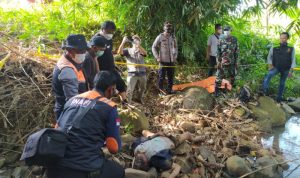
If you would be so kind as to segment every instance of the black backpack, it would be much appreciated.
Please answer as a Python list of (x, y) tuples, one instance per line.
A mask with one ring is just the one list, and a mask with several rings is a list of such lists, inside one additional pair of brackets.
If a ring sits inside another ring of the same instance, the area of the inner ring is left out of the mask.
[[(68, 141), (66, 133), (59, 129), (49, 128), (45, 128), (38, 131), (29, 136), (25, 145), (22, 155), (20, 159), (25, 161), (26, 165), (30, 166), (34, 165), (43, 166), (49, 166), (53, 165), (57, 162), (64, 157)], [(71, 127), (76, 127), (80, 122), (88, 111), (96, 104), (96, 102), (100, 97), (95, 98), (97, 99), (93, 99), (85, 109), (75, 117)]]
[(245, 103), (249, 102), (252, 96), (251, 97), (251, 93), (252, 93), (250, 88), (247, 86), (243, 86), (240, 91), (239, 96), (239, 100), (244, 103)]

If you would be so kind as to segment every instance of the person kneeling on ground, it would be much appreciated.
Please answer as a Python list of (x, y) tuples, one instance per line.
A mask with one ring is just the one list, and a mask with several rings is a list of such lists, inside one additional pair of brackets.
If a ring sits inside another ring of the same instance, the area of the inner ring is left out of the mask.
[[(121, 147), (121, 141), (119, 133), (120, 119), (118, 118), (118, 114), (116, 104), (109, 100), (115, 91), (116, 78), (113, 74), (107, 71), (100, 71), (95, 77), (94, 84), (95, 86), (93, 90), (83, 93), (72, 98), (66, 103), (64, 110), (58, 121), (58, 127), (67, 134), (68, 142), (64, 158), (55, 165), (47, 168), (47, 172), (46, 173), (48, 178), (123, 178), (125, 173), (123, 168), (115, 162), (105, 159), (101, 148), (102, 148), (106, 142), (106, 146), (111, 153), (117, 153)], [(85, 114), (81, 121), (75, 126), (73, 126), (73, 122), (74, 116), (82, 113), (87, 106), (92, 100), (96, 100), (96, 104)]]
[(176, 149), (174, 148), (182, 143), (186, 140), (192, 140), (192, 134), (187, 132), (182, 134), (175, 138), (173, 137), (167, 137), (160, 133), (155, 134), (147, 130), (142, 131), (143, 137), (139, 138), (133, 143), (132, 148), (134, 151), (134, 156), (133, 168), (142, 170), (146, 171), (150, 169), (150, 167), (154, 167), (158, 170), (166, 171), (165, 170), (173, 169), (170, 177), (175, 177), (179, 174), (180, 170), (180, 166), (172, 161), (172, 155), (171, 150)]
[[(135, 35), (132, 37), (133, 41), (131, 41), (126, 37), (124, 37), (122, 42), (119, 48), (118, 53), (126, 57), (127, 63), (130, 64), (126, 67), (128, 67), (127, 85), (127, 98), (129, 103), (131, 103), (133, 95), (133, 93), (137, 83), (139, 83), (138, 95), (137, 99), (138, 97), (143, 105), (143, 99), (144, 93), (146, 89), (146, 84), (147, 80), (146, 73), (146, 68), (143, 66), (138, 66), (145, 64), (144, 59), (147, 55), (147, 53), (145, 49), (141, 47), (141, 40), (139, 36)], [(131, 42), (132, 44), (132, 48), (125, 48), (124, 50), (124, 44), (125, 46), (126, 42)]]

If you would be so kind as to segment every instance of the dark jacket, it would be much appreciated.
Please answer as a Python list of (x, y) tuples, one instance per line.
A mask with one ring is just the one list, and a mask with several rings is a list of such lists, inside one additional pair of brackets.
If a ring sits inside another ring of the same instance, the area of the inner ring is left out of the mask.
[(90, 89), (94, 88), (94, 78), (96, 75), (98, 71), (98, 67), (99, 67), (95, 60), (97, 60), (95, 54), (92, 52), (88, 51), (86, 54), (84, 64), (83, 62), (83, 66), (84, 74), (85, 74), (88, 86), (89, 90)]
[(117, 111), (116, 104), (104, 97), (98, 99), (96, 105), (90, 109), (80, 122), (78, 127), (71, 127), (74, 116), (82, 112), (90, 100), (97, 98), (100, 94), (95, 91), (89, 91), (72, 98), (67, 102), (63, 112), (58, 121), (58, 125), (68, 136), (68, 141), (65, 156), (58, 164), (58, 166), (84, 171), (94, 171), (102, 167), (104, 158), (102, 153), (101, 155), (101, 149), (104, 145), (105, 141), (107, 142), (107, 138), (113, 138), (116, 144), (117, 150), (119, 150), (121, 146), (121, 142), (119, 134), (119, 130), (120, 120)]
[(276, 68), (280, 71), (285, 71), (290, 70), (292, 63), (292, 55), (294, 48), (286, 45), (281, 45), (277, 47), (274, 47), (273, 50), (273, 59), (272, 63), (275, 68)]
[(115, 64), (113, 54), (113, 42), (112, 40), (108, 40), (104, 37), (97, 33), (93, 38), (97, 36), (98, 36), (102, 37), (106, 44), (106, 50), (105, 50), (103, 55), (102, 56), (97, 58), (99, 64), (99, 68), (101, 72), (103, 70), (114, 71), (115, 69)]

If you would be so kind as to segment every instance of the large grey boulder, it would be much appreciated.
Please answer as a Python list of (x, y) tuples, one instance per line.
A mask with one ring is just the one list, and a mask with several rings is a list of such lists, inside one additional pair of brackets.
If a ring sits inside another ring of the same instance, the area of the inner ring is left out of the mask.
[(205, 89), (196, 87), (197, 88), (191, 88), (186, 90), (184, 94), (183, 103), (183, 107), (186, 109), (195, 109), (208, 110), (212, 110), (214, 106), (214, 99), (209, 92)]
[(287, 117), (285, 112), (280, 105), (281, 104), (276, 103), (273, 99), (269, 97), (263, 96), (258, 99), (259, 104), (256, 106), (249, 105), (250, 108), (254, 115), (260, 123), (260, 125), (267, 128), (267, 127), (271, 127), (284, 126), (286, 121), (286, 119)]

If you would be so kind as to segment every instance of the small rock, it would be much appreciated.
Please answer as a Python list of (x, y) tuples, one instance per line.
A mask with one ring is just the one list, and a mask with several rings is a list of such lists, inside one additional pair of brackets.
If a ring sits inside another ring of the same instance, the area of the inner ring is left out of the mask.
[(274, 166), (266, 168), (260, 171), (255, 174), (256, 177), (271, 178), (281, 178), (282, 176), (282, 171), (277, 164), (278, 162), (270, 157), (266, 156), (262, 157), (257, 159), (257, 164), (262, 167), (265, 167), (270, 165), (274, 165)]
[(243, 107), (239, 107), (235, 109), (234, 108), (233, 115), (235, 118), (242, 118), (246, 113), (245, 109), (241, 108)]
[(150, 174), (151, 178), (157, 178), (158, 177), (158, 173), (156, 169), (157, 168), (152, 167), (148, 172)]
[(147, 172), (135, 169), (130, 168), (126, 168), (128, 169), (125, 169), (125, 177), (128, 178), (151, 178), (151, 175)]
[(271, 152), (265, 149), (259, 149), (257, 152), (260, 157), (269, 156), (273, 155), (272, 154)]
[[(279, 163), (286, 161), (283, 157), (284, 156), (278, 155), (276, 155), (275, 160)], [(280, 164), (280, 166), (281, 166), (283, 170), (288, 170), (290, 166), (289, 167), (288, 163), (283, 163), (285, 164)]]
[(183, 122), (180, 127), (185, 131), (192, 133), (195, 133), (196, 127), (195, 129), (195, 124), (192, 122)]
[(201, 178), (201, 176), (197, 174), (193, 174), (188, 177), (190, 178)]
[(291, 102), (290, 102), (287, 104), (295, 110), (295, 111), (300, 112), (300, 98), (297, 98), (295, 101)]
[(192, 163), (187, 159), (189, 158), (183, 157), (177, 157), (175, 160), (175, 162), (181, 166), (181, 172), (184, 174), (190, 173), (192, 170)]
[(0, 167), (1, 169), (4, 165), (6, 161), (5, 158), (0, 158)]
[(0, 173), (0, 178), (11, 178), (12, 176), (12, 170), (11, 169), (7, 170), (2, 170), (1, 168)]
[(202, 146), (198, 149), (200, 150), (200, 154), (204, 160), (208, 160), (209, 163), (216, 163), (216, 160), (212, 151), (210, 151), (207, 147), (203, 146)]
[(210, 139), (206, 141), (208, 142), (206, 143), (210, 144), (214, 144), (214, 140), (212, 139)]
[(251, 171), (250, 167), (246, 164), (246, 161), (238, 156), (233, 156), (229, 158), (228, 158), (226, 162), (226, 166), (229, 174), (231, 174), (233, 176), (241, 176), (249, 172), (251, 172)]
[(6, 155), (5, 160), (5, 164), (11, 164), (15, 162), (16, 162), (16, 159), (17, 161), (20, 157), (21, 156), (17, 153), (8, 153), (10, 154)]
[(199, 120), (198, 125), (197, 123), (196, 128), (202, 128), (210, 126), (209, 125), (207, 121), (203, 120)]
[(188, 153), (192, 151), (192, 149), (190, 145), (188, 143), (184, 142), (178, 146), (175, 150), (175, 154), (178, 155), (188, 154)]
[(170, 174), (168, 171), (164, 171), (163, 173), (162, 171), (161, 178), (169, 178)]
[(289, 105), (285, 103), (281, 103), (281, 107), (284, 109), (287, 114), (296, 114), (296, 113)]
[(12, 178), (22, 178), (26, 177), (26, 176), (28, 172), (28, 167), (24, 166), (20, 166), (22, 167), (16, 167), (13, 172), (12, 174)]
[(257, 130), (253, 127), (256, 127), (251, 125), (248, 127), (242, 127), (240, 130), (241, 132), (247, 135), (250, 135), (256, 132), (254, 131)]
[(222, 148), (222, 153), (226, 156), (228, 157), (233, 156), (234, 152), (232, 149), (225, 147)]
[(248, 141), (244, 139), (240, 139), (238, 142), (238, 146), (236, 151), (240, 154), (238, 155), (245, 155), (250, 154), (251, 149), (252, 150), (256, 150), (260, 147), (252, 141)]
[(39, 166), (33, 166), (31, 170), (33, 175), (39, 176), (43, 174), (44, 170), (43, 167)]
[(130, 134), (125, 134), (121, 136), (122, 143), (131, 143), (135, 141), (133, 140), (137, 139)]

